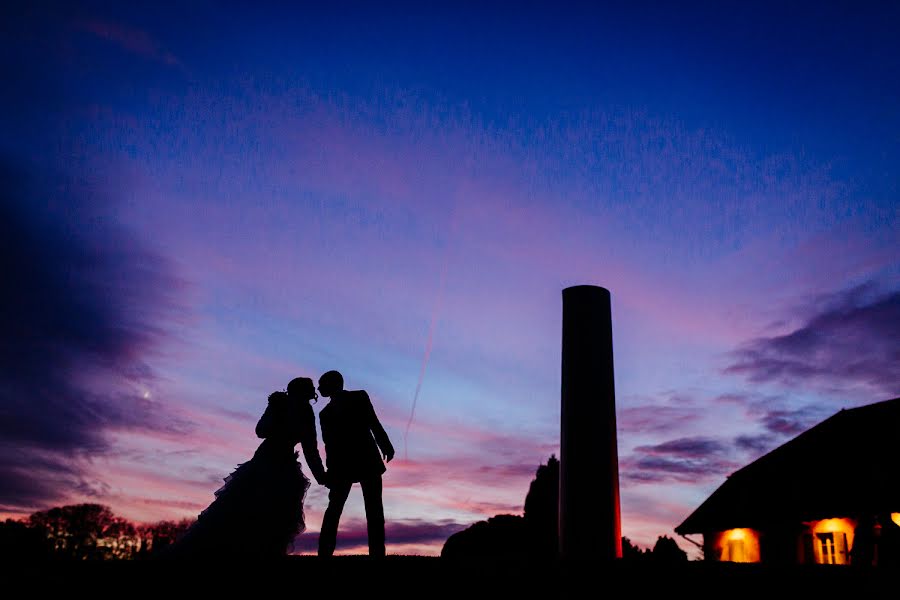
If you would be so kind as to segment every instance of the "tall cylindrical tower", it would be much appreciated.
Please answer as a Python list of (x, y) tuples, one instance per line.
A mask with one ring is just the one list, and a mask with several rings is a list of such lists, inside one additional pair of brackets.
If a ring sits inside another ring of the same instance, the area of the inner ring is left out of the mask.
[(562, 373), (561, 386), (561, 430), (559, 536), (561, 556), (565, 559), (611, 559), (621, 557), (621, 533), (611, 313), (610, 292), (599, 286), (582, 285), (563, 289)]

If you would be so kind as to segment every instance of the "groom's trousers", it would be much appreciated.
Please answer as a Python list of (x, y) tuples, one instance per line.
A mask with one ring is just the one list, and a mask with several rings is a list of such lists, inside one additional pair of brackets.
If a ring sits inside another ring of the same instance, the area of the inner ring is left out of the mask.
[[(359, 481), (363, 493), (367, 524), (369, 556), (376, 557), (385, 557), (385, 542), (384, 519), (382, 496), (382, 478), (380, 474)], [(335, 549), (338, 526), (341, 515), (352, 486), (351, 482), (338, 482), (331, 483), (329, 494), (329, 503), (324, 516), (318, 543), (318, 556), (332, 556)]]

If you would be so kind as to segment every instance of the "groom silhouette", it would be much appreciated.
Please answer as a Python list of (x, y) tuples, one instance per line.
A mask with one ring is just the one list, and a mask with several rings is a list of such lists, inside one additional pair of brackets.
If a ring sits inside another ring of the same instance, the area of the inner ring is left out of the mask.
[(369, 551), (370, 556), (382, 558), (385, 554), (384, 516), (382, 498), (382, 474), (387, 470), (381, 456), (388, 462), (394, 457), (394, 449), (384, 429), (378, 419), (368, 395), (364, 390), (344, 391), (342, 375), (337, 371), (328, 371), (320, 377), (318, 390), (321, 395), (330, 399), (319, 415), (323, 441), (325, 446), (329, 503), (324, 516), (319, 539), (318, 556), (332, 556), (335, 549), (337, 530), (342, 511), (353, 483), (359, 483), (362, 489), (366, 514)]

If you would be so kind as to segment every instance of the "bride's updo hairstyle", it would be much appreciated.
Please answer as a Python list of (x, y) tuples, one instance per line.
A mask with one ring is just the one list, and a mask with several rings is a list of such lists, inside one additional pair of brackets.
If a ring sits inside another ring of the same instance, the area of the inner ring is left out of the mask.
[(270, 404), (282, 402), (286, 401), (289, 395), (284, 391), (276, 391), (271, 393), (268, 397), (268, 401)]
[(315, 387), (312, 379), (304, 377), (299, 377), (290, 381), (287, 387), (287, 394), (293, 397), (306, 400), (317, 398), (315, 391)]

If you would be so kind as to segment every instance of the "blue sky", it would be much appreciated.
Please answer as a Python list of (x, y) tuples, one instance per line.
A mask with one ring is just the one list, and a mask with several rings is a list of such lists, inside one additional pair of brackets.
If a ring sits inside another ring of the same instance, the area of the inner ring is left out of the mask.
[[(898, 396), (898, 159), (900, 155), (898, 8), (886, 4), (765, 3), (581, 5), (561, 4), (415, 6), (411, 4), (266, 7), (207, 2), (126, 4), (19, 3), (4, 9), (3, 64), (9, 91), (0, 98), (8, 270), (19, 284), (7, 307), (3, 401), (8, 458), (0, 467), (0, 505), (9, 515), (91, 497), (138, 521), (193, 516), (208, 503), (221, 478), (253, 452), (252, 430), (268, 394), (296, 376), (340, 369), (351, 387), (368, 389), (395, 445), (405, 448), (385, 478), (389, 551), (436, 553), (449, 532), (499, 512), (520, 512), (532, 473), (558, 449), (561, 290), (568, 285), (599, 284), (612, 291), (624, 535), (645, 546), (666, 535), (732, 471), (839, 409)], [(360, 539), (361, 498), (351, 497), (345, 551)], [(317, 528), (325, 496), (314, 488), (307, 502), (311, 531)], [(404, 440), (424, 362), (417, 408)]]

